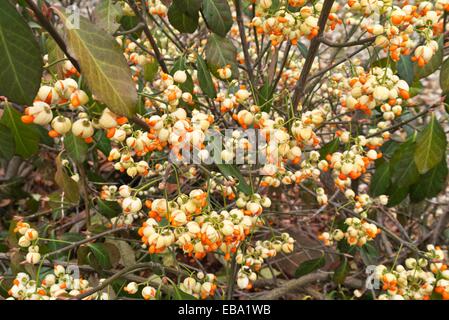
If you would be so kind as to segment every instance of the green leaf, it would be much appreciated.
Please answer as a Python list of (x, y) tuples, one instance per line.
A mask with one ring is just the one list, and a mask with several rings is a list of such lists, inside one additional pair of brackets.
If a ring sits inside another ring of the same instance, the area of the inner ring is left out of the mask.
[(367, 266), (370, 265), (376, 265), (379, 258), (379, 254), (378, 251), (375, 246), (370, 243), (366, 243), (363, 247), (359, 248), (362, 259)]
[(198, 27), (198, 22), (199, 16), (198, 12), (194, 13), (186, 13), (180, 6), (177, 2), (173, 2), (168, 11), (168, 18), (172, 26), (182, 33), (194, 33)]
[(103, 130), (99, 130), (95, 133), (94, 137), (96, 142), (96, 147), (106, 156), (108, 156), (112, 148), (110, 139), (107, 138), (105, 133)]
[(307, 58), (308, 54), (308, 49), (302, 42), (298, 42), (298, 44), (297, 45), (299, 50), (301, 54), (304, 58)]
[(91, 262), (91, 264), (94, 268), (98, 266), (102, 268), (103, 269), (110, 269), (112, 266), (109, 254), (107, 248), (104, 244), (100, 243), (90, 243), (87, 245), (93, 255), (95, 259), (93, 259), (88, 254), (88, 257)]
[(116, 3), (112, 0), (102, 0), (97, 4), (96, 9), (95, 16), (97, 20), (97, 24), (106, 31), (110, 34), (114, 34), (118, 30), (120, 26), (119, 22), (123, 15), (123, 11), (119, 3)]
[(6, 126), (2, 124), (0, 124), (0, 158), (4, 159), (9, 160), (14, 156), (15, 148), (14, 138), (12, 134), (10, 129)]
[(46, 46), (48, 55), (48, 65), (52, 65), (49, 69), (50, 72), (57, 75), (59, 79), (64, 79), (64, 75), (65, 73), (63, 68), (64, 64), (66, 58), (64, 53), (57, 44), (54, 40), (53, 38), (48, 38), (46, 42)]
[(406, 56), (402, 55), (398, 63), (397, 64), (397, 69), (399, 77), (404, 80), (411, 86), (414, 80), (414, 66), (412, 61), (411, 60), (410, 56)]
[(71, 133), (68, 133), (64, 139), (64, 144), (68, 154), (70, 158), (78, 163), (82, 163), (87, 159), (88, 145), (82, 138), (77, 137)]
[(437, 40), (439, 47), (437, 51), (430, 61), (423, 67), (419, 67), (417, 63), (415, 65), (415, 75), (417, 79), (421, 79), (427, 77), (432, 74), (437, 70), (438, 70), (441, 65), (443, 61), (443, 46), (444, 48), (443, 36), (440, 36)]
[[(120, 23), (124, 31), (128, 31), (136, 28), (140, 21), (138, 17), (134, 15), (135, 16), (128, 16), (126, 15), (121, 18)], [(142, 29), (139, 29), (135, 32), (131, 34), (134, 38), (140, 38), (140, 37), (142, 33)]]
[(21, 120), (21, 116), (19, 112), (15, 110), (12, 106), (6, 106), (2, 117), (0, 123), (9, 128), (14, 138), (15, 146), (15, 154), (23, 157), (24, 158), (28, 158), (37, 153), (39, 145), (39, 135), (34, 125), (25, 125)]
[(56, 159), (56, 169), (55, 180), (58, 186), (63, 190), (64, 194), (64, 201), (72, 203), (78, 203), (80, 198), (79, 187), (77, 183), (67, 175), (62, 164), (61, 159), (61, 154)]
[(420, 80), (414, 80), (410, 87), (409, 94), (410, 92), (410, 97), (414, 97), (421, 93), (423, 89), (423, 86)]
[(118, 250), (120, 255), (120, 259), (119, 262), (125, 267), (127, 267), (132, 266), (136, 264), (135, 250), (126, 241), (122, 240), (108, 240), (110, 239), (106, 240), (105, 244), (111, 244), (115, 246)]
[(432, 114), (431, 121), (418, 135), (416, 141), (416, 150), (414, 154), (414, 161), (420, 174), (424, 174), (437, 165), (445, 155), (447, 143), (446, 135), (443, 129), (437, 120), (434, 114)]
[(7, 1), (0, 1), (0, 95), (5, 96), (10, 100), (20, 104), (31, 105), (40, 87), (42, 73), (43, 71), (43, 61), (40, 48), (29, 26), (12, 5)]
[(184, 12), (192, 16), (198, 15), (198, 13), (201, 8), (202, 4), (202, 0), (177, 0), (176, 3), (179, 4), (179, 8), (183, 10), (183, 12)]
[(172, 296), (174, 299), (175, 300), (199, 300), (192, 295), (191, 295), (179, 289), (179, 287), (174, 284), (173, 285), (173, 292)]
[(399, 204), (404, 200), (406, 199), (409, 192), (410, 187), (409, 186), (405, 187), (396, 187), (393, 183), (387, 191), (387, 193), (389, 197), (387, 206), (389, 207), (393, 207)]
[(440, 74), (440, 85), (443, 92), (443, 94), (445, 94), (449, 93), (449, 58), (447, 59), (446, 59), (442, 65), (441, 71)]
[(344, 282), (349, 271), (349, 267), (347, 259), (345, 256), (341, 256), (340, 259), (340, 264), (336, 270), (335, 271), (333, 277), (333, 281), (337, 284), (342, 285)]
[(209, 70), (207, 67), (206, 63), (200, 55), (198, 55), (197, 60), (198, 79), (200, 86), (201, 90), (210, 98), (212, 99), (216, 97), (216, 92), (214, 84)]
[(261, 106), (261, 110), (264, 112), (269, 112), (271, 109), (273, 104), (272, 102), (273, 96), (273, 92), (271, 83), (268, 81), (264, 81), (264, 83), (262, 87), (258, 90), (259, 104)]
[(381, 149), (383, 156), (383, 158), (391, 158), (397, 149), (400, 145), (401, 144), (393, 140), (388, 140), (387, 142), (382, 145)]
[(79, 28), (74, 28), (66, 17), (59, 10), (58, 13), (64, 23), (66, 30), (66, 40), (69, 51), (76, 57), (80, 64), (84, 76), (89, 87), (98, 100), (103, 102), (116, 114), (130, 117), (134, 115), (138, 97), (136, 87), (133, 81), (130, 69), (120, 47), (113, 37), (107, 34), (100, 28), (93, 24), (83, 17), (80, 17), (80, 24)]
[(232, 26), (233, 22), (231, 11), (227, 0), (203, 0), (203, 14), (208, 27), (212, 31), (217, 34), (223, 37), (228, 33)]
[(376, 169), (374, 174), (372, 177), (370, 187), (370, 195), (374, 197), (378, 197), (378, 196), (386, 194), (386, 192), (391, 184), (390, 179), (391, 172), (390, 171), (390, 164), (386, 161), (382, 159), (376, 160)]
[(117, 267), (121, 260), (121, 253), (119, 249), (114, 243), (110, 242), (104, 242), (102, 244), (106, 251), (108, 255), (110, 263), (113, 268)]
[(448, 170), (447, 163), (444, 157), (443, 160), (436, 166), (425, 174), (419, 177), (419, 182), (415, 185), (413, 185), (410, 191), (410, 198), (412, 202), (419, 202), (425, 199), (433, 198), (443, 191), (445, 187), (448, 174)]
[(295, 278), (299, 278), (321, 268), (325, 265), (325, 258), (323, 254), (320, 258), (309, 260), (304, 262), (299, 265), (295, 272)]
[(323, 146), (320, 150), (320, 155), (322, 159), (325, 159), (327, 155), (335, 153), (338, 149), (340, 144), (340, 139), (338, 138), (336, 138), (334, 139)]
[(110, 219), (118, 216), (122, 211), (122, 209), (119, 204), (115, 201), (107, 201), (100, 199), (97, 200), (98, 211), (100, 214)]
[(415, 152), (416, 146), (414, 139), (410, 139), (403, 143), (395, 152), (390, 162), (391, 166), (390, 170), (392, 178), (393, 184), (397, 187), (401, 188), (404, 187), (408, 187), (413, 184), (418, 180), (419, 176), (418, 170), (416, 166), (415, 161), (413, 160)]
[(217, 164), (217, 166), (222, 174), (227, 177), (232, 177), (238, 179), (239, 183), (238, 182), (237, 189), (238, 189), (242, 192), (247, 195), (249, 195), (253, 194), (252, 188), (251, 187), (245, 180), (241, 173), (234, 165), (228, 164)]
[[(76, 242), (83, 240), (84, 238), (81, 234), (68, 232), (63, 234), (59, 237), (56, 236), (54, 231), (52, 231), (51, 234), (51, 239), (56, 240), (61, 240), (65, 242), (75, 243)], [(68, 243), (65, 243), (57, 241), (49, 241), (48, 245), (51, 251), (55, 251), (65, 247), (69, 245)], [(67, 256), (67, 253), (62, 253), (56, 256), (59, 258), (62, 257)]]
[(159, 67), (159, 65), (156, 59), (152, 58), (151, 62), (145, 64), (144, 67), (144, 79), (149, 82), (152, 82), (155, 78), (158, 73)]
[(228, 65), (231, 65), (232, 77), (234, 78), (238, 76), (238, 70), (236, 61), (236, 57), (237, 51), (235, 47), (232, 42), (228, 39), (213, 34), (209, 36), (207, 44), (205, 48), (206, 61), (211, 71), (215, 74), (219, 68), (222, 68)]

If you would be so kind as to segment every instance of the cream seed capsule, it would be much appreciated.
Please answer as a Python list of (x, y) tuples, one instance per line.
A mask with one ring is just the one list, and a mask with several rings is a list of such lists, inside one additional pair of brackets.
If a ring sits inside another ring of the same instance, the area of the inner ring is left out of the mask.
[(94, 133), (94, 129), (92, 123), (87, 119), (80, 119), (76, 121), (75, 121), (72, 126), (72, 133), (76, 136), (83, 138), (83, 139), (91, 137)]
[(58, 134), (63, 135), (64, 135), (69, 132), (72, 126), (72, 123), (70, 119), (66, 117), (62, 116), (57, 116), (59, 117), (54, 118), (51, 124), (52, 127)]

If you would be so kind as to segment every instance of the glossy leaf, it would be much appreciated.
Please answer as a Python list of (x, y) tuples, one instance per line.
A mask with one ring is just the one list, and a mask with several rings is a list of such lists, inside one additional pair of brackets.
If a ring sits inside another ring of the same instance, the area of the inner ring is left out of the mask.
[(445, 94), (449, 93), (449, 59), (446, 59), (442, 65), (440, 75), (440, 85), (443, 92), (443, 94)]
[(184, 11), (176, 1), (170, 7), (168, 11), (168, 18), (172, 26), (182, 33), (194, 33), (198, 27), (198, 22), (199, 16), (198, 12), (189, 14)]
[(38, 150), (39, 145), (39, 135), (34, 125), (25, 125), (21, 120), (21, 116), (19, 112), (15, 110), (12, 106), (6, 106), (3, 113), (0, 123), (9, 128), (11, 133), (14, 137), (15, 149), (15, 154), (23, 157), (24, 158), (28, 158), (35, 154)]
[(61, 158), (60, 154), (56, 159), (56, 169), (55, 180), (57, 184), (62, 190), (64, 193), (64, 201), (71, 203), (78, 203), (80, 198), (79, 188), (78, 183), (71, 179), (64, 170), (64, 166), (62, 165)]
[(201, 8), (202, 4), (202, 0), (177, 0), (176, 3), (180, 5), (178, 6), (186, 13), (193, 16), (193, 15), (198, 14), (198, 13)]
[(349, 271), (349, 267), (347, 258), (345, 256), (341, 256), (340, 259), (340, 264), (335, 271), (333, 276), (333, 280), (335, 283), (340, 285), (343, 284)]
[(331, 141), (325, 144), (320, 150), (320, 155), (322, 159), (325, 159), (327, 155), (335, 153), (338, 149), (340, 144), (340, 139), (338, 138), (336, 138)]
[(79, 28), (74, 28), (66, 17), (60, 12), (58, 12), (66, 27), (66, 32), (67, 44), (70, 52), (76, 57), (80, 64), (82, 73), (96, 98), (106, 104), (116, 114), (130, 117), (134, 115), (137, 102), (137, 91), (134, 83), (132, 80), (131, 72), (126, 60), (118, 44), (112, 36), (107, 34), (100, 28), (81, 16), (80, 20), (80, 24)]
[(112, 267), (111, 260), (109, 256), (109, 254), (105, 245), (101, 243), (89, 243), (88, 246), (95, 259), (92, 259), (92, 256), (88, 256), (93, 266), (97, 264), (103, 269), (109, 269)]
[(295, 273), (295, 277), (298, 278), (311, 273), (321, 268), (325, 265), (325, 259), (324, 255), (319, 258), (306, 261), (300, 264), (298, 268), (296, 269)]
[(42, 73), (43, 71), (43, 62), (40, 48), (30, 28), (26, 22), (12, 5), (7, 1), (0, 1), (0, 96), (5, 96), (11, 101), (21, 104), (31, 105), (40, 87)]
[(420, 174), (424, 174), (437, 165), (442, 159), (446, 153), (447, 141), (444, 130), (433, 113), (429, 124), (417, 135), (416, 144), (416, 150), (414, 154), (414, 161)]
[(395, 152), (390, 162), (391, 166), (391, 173), (393, 184), (397, 187), (401, 188), (404, 187), (408, 187), (413, 184), (418, 180), (419, 174), (414, 160), (414, 157), (416, 146), (414, 139), (411, 139), (401, 145)]
[(5, 160), (10, 160), (14, 155), (15, 151), (15, 147), (14, 138), (9, 128), (3, 124), (0, 124), (0, 158), (7, 159)]
[(66, 58), (64, 53), (53, 39), (54, 38), (48, 38), (46, 42), (46, 46), (48, 54), (48, 65), (52, 65), (50, 66), (49, 71), (53, 74), (57, 74), (58, 78), (63, 79), (64, 77), (64, 68), (63, 70), (64, 63)]
[(216, 97), (216, 92), (214, 84), (209, 70), (207, 67), (206, 63), (201, 56), (198, 55), (197, 59), (198, 79), (201, 89), (208, 97), (212, 99)]
[(115, 201), (108, 201), (100, 199), (98, 199), (97, 202), (98, 212), (105, 217), (110, 219), (118, 216), (122, 211), (122, 210), (119, 204)]
[(389, 197), (387, 206), (389, 207), (393, 207), (399, 204), (406, 199), (409, 192), (410, 187), (409, 186), (405, 187), (398, 187), (393, 184), (392, 184), (388, 190), (387, 193)]
[(203, 14), (208, 27), (212, 31), (217, 34), (223, 37), (228, 33), (232, 26), (233, 22), (231, 11), (227, 0), (203, 0)]
[(390, 169), (390, 164), (386, 161), (382, 159), (376, 160), (376, 167), (374, 175), (372, 177), (370, 187), (370, 196), (377, 197), (385, 194), (388, 189), (390, 185), (390, 178), (391, 174)]
[(218, 69), (230, 65), (232, 72), (232, 76), (234, 77), (238, 76), (238, 71), (236, 61), (236, 57), (237, 51), (235, 47), (232, 42), (228, 39), (213, 34), (209, 36), (207, 44), (205, 48), (206, 60), (207, 63), (212, 72), (216, 73)]
[(82, 163), (86, 160), (87, 156), (88, 148), (88, 144), (82, 139), (70, 133), (64, 138), (64, 144), (68, 154), (70, 158), (77, 162), (78, 163)]
[(410, 195), (412, 202), (419, 202), (436, 196), (443, 191), (446, 185), (447, 178), (448, 174), (448, 170), (447, 163), (444, 157), (443, 160), (437, 165), (419, 178), (419, 182), (411, 188)]
[(102, 130), (98, 130), (94, 135), (96, 146), (105, 156), (108, 156), (112, 148), (110, 139), (107, 138), (105, 132)]
[(412, 61), (411, 60), (410, 56), (406, 56), (402, 55), (398, 63), (397, 64), (397, 69), (399, 77), (404, 80), (411, 86), (414, 80), (414, 65)]
[(105, 30), (110, 34), (113, 34), (119, 29), (120, 25), (119, 21), (123, 15), (123, 11), (119, 3), (116, 3), (112, 0), (101, 0), (97, 5), (95, 15), (96, 16), (98, 25)]
[(222, 174), (227, 177), (232, 177), (238, 179), (239, 183), (238, 183), (237, 187), (239, 190), (247, 195), (251, 195), (253, 193), (252, 190), (251, 186), (247, 183), (239, 170), (234, 165), (228, 164), (217, 164), (218, 167)]
[(362, 259), (367, 266), (372, 265), (376, 265), (379, 258), (379, 253), (375, 246), (374, 245), (370, 243), (366, 243), (364, 246), (359, 249)]
[(151, 57), (151, 61), (145, 64), (144, 67), (144, 77), (146, 81), (151, 82), (154, 80), (157, 74), (159, 69), (159, 65), (156, 59), (152, 58)]
[(120, 257), (119, 262), (125, 267), (127, 267), (135, 265), (136, 263), (135, 251), (134, 250), (128, 242), (123, 240), (108, 240), (104, 243), (107, 244), (111, 244), (115, 246), (118, 250)]

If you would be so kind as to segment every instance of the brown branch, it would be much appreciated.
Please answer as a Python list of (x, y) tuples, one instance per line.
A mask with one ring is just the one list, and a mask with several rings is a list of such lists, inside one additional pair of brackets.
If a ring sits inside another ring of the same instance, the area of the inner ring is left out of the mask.
[[(275, 300), (280, 298), (289, 293), (301, 290), (302, 291), (309, 289), (304, 287), (315, 282), (324, 281), (329, 279), (332, 275), (332, 273), (320, 273), (316, 272), (316, 273), (309, 274), (297, 279), (295, 279), (284, 281), (279, 281), (280, 285), (279, 287), (255, 297), (256, 300)], [(345, 286), (353, 288), (362, 288), (364, 284), (364, 281), (354, 278), (347, 278), (344, 283)], [(258, 288), (274, 284), (274, 279), (262, 279), (255, 282), (254, 286)]]
[(71, 56), (63, 39), (59, 33), (43, 14), (36, 4), (31, 0), (25, 0), (25, 1), (34, 13), (38, 22), (51, 36), (55, 41), (60, 48), (71, 62), (77, 70), (81, 72), (80, 66), (77, 60), (72, 56)]
[(74, 296), (74, 300), (80, 300), (88, 297), (104, 289), (114, 281), (121, 278), (129, 273), (134, 272), (139, 270), (152, 269), (158, 269), (164, 271), (169, 271), (175, 274), (180, 274), (177, 270), (170, 268), (165, 267), (159, 263), (151, 262), (146, 262), (144, 263), (139, 263), (121, 270), (115, 273), (109, 278), (101, 282), (101, 284), (96, 287), (81, 294), (75, 297)]
[(44, 258), (58, 254), (78, 247), (86, 243), (88, 243), (105, 236), (116, 232), (127, 230), (129, 228), (123, 227), (118, 228), (109, 230), (103, 232), (79, 241), (67, 246), (57, 250), (51, 252), (44, 255)]
[(255, 87), (253, 71), (251, 64), (251, 58), (249, 54), (247, 38), (246, 37), (244, 26), (242, 11), (241, 5), (241, 1), (239, 0), (234, 0), (234, 2), (236, 10), (236, 17), (240, 36), (243, 52), (244, 54), (246, 70), (249, 78), (249, 80), (253, 89), (257, 89)]
[(168, 69), (163, 58), (155, 40), (147, 24), (146, 20), (144, 16), (140, 11), (135, 1), (136, 0), (129, 0), (127, 1), (130, 6), (143, 25), (143, 30), (146, 36), (149, 41), (154, 52), (157, 60), (162, 69), (165, 73), (169, 73)]
[(292, 100), (294, 109), (297, 108), (304, 94), (304, 90), (308, 79), (309, 73), (311, 69), (321, 43), (321, 38), (324, 32), (328, 18), (334, 2), (334, 0), (325, 0), (322, 9), (319, 19), (318, 25), (319, 29), (318, 34), (311, 42), (306, 60), (299, 79), (296, 85)]
[(330, 47), (342, 48), (345, 47), (350, 47), (359, 45), (370, 44), (375, 41), (376, 37), (376, 36), (372, 37), (371, 37), (359, 40), (343, 43), (334, 43), (328, 40), (323, 37), (321, 38), (321, 42), (326, 45)]
[[(341, 64), (347, 61), (362, 51), (369, 47), (369, 45), (365, 45), (364, 47), (358, 49), (352, 53), (341, 59), (336, 62), (330, 66), (325, 68), (309, 78), (309, 80), (312, 80), (322, 76), (323, 75), (327, 72), (331, 70)], [(311, 86), (314, 87), (314, 85)]]
[(410, 118), (394, 125), (377, 132), (367, 136), (368, 139), (377, 136), (381, 135), (382, 133), (390, 131), (393, 132), (399, 128), (425, 115), (432, 110), (440, 105), (440, 103), (436, 103), (425, 110)]

